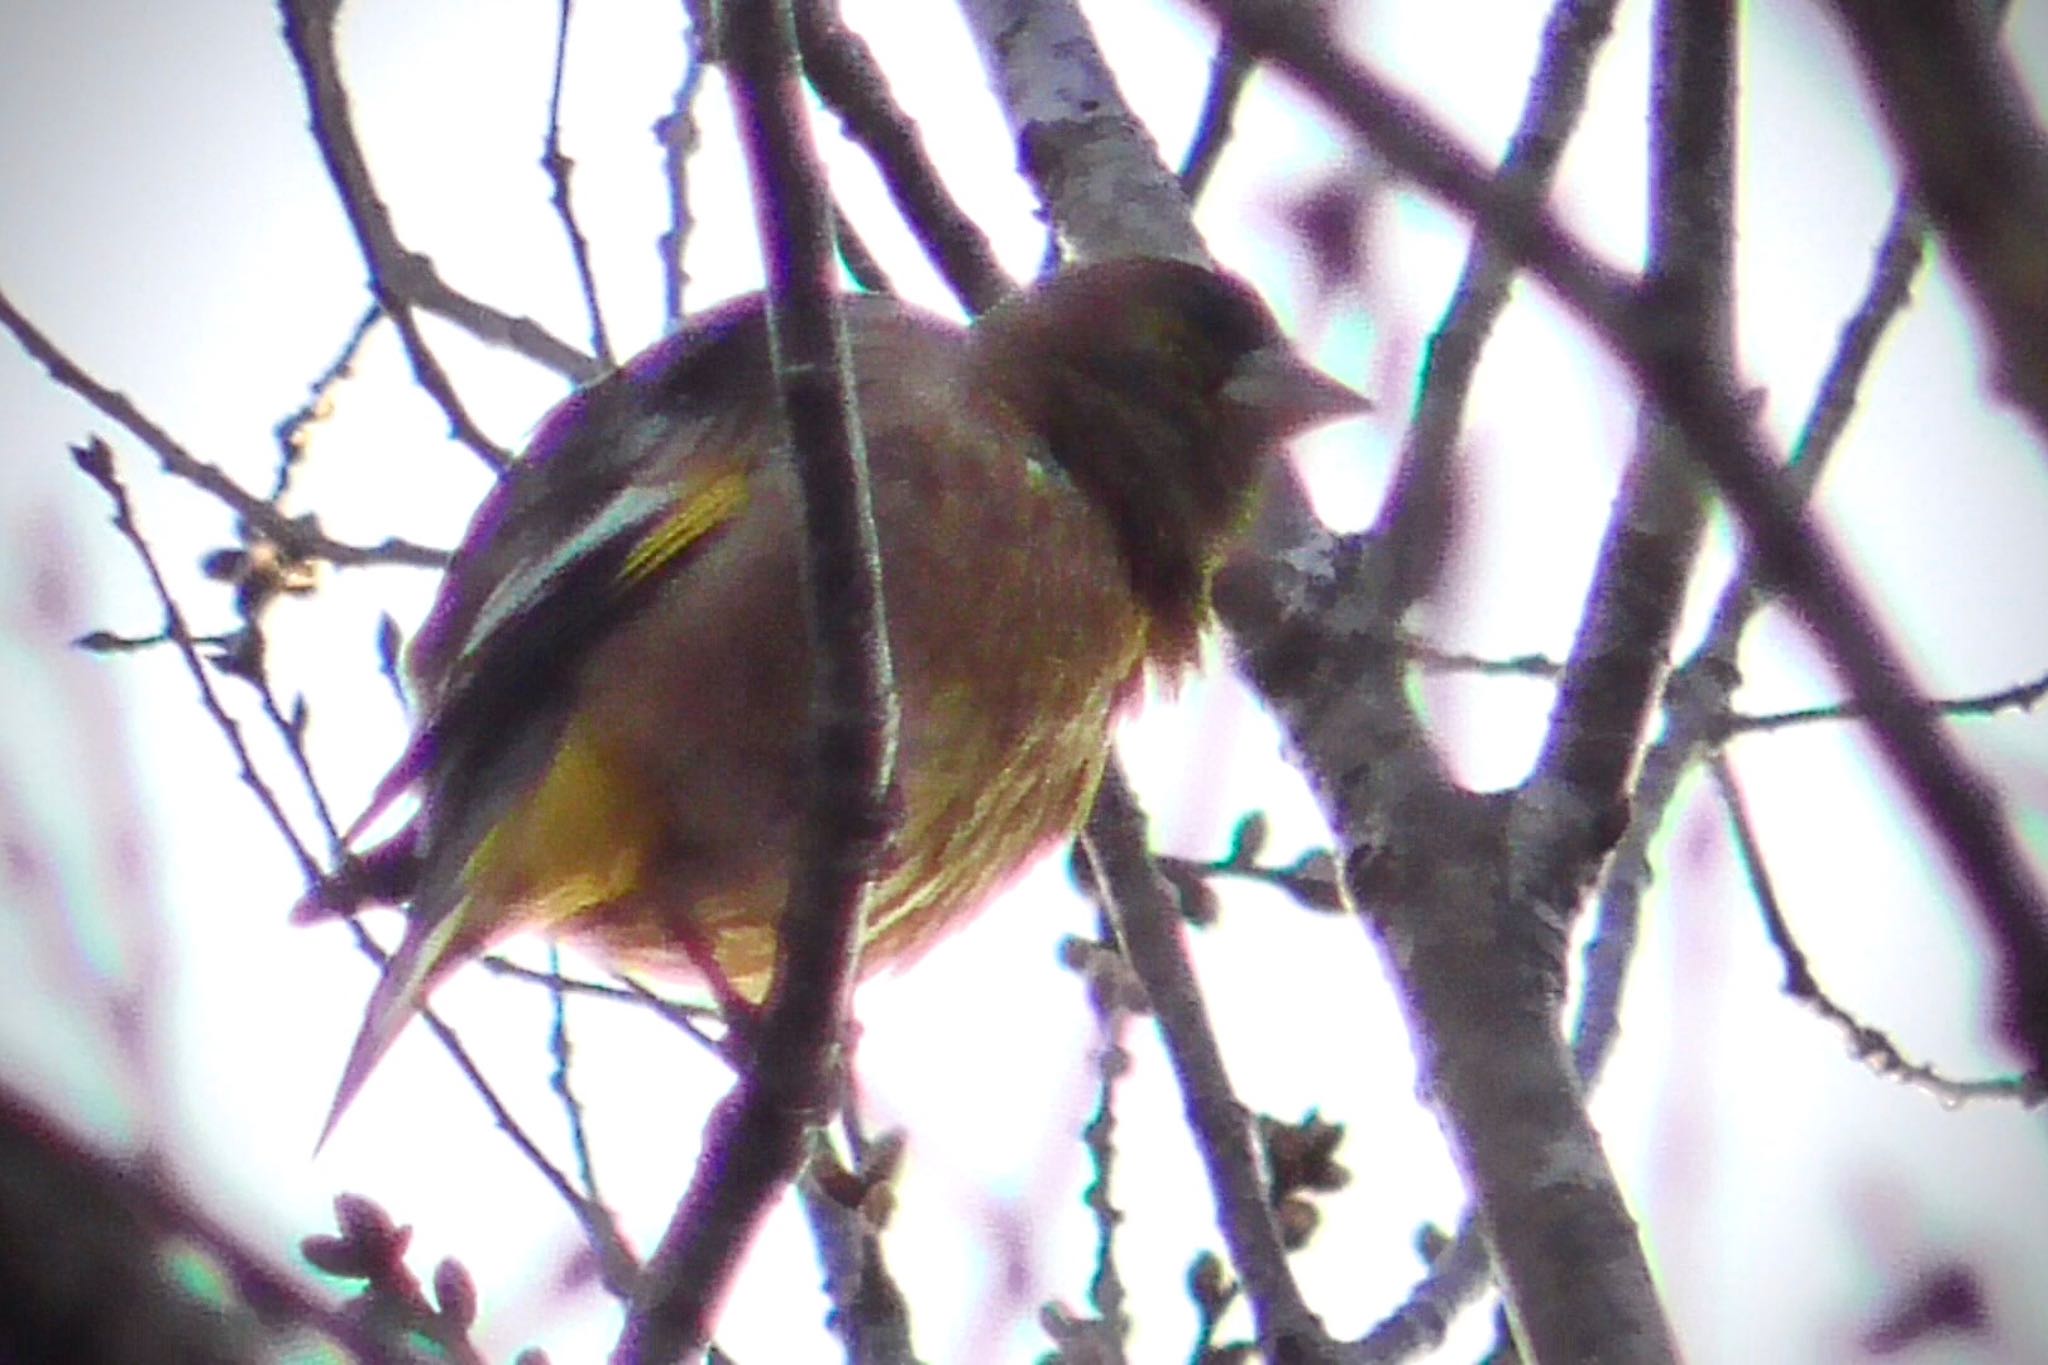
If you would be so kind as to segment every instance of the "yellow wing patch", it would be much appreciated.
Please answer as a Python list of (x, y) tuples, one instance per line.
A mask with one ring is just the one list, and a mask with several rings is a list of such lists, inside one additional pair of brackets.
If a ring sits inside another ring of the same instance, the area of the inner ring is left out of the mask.
[(749, 495), (747, 470), (740, 468), (728, 468), (715, 473), (694, 488), (683, 489), (672, 512), (644, 536), (634, 548), (620, 570), (621, 581), (633, 584), (662, 569), (712, 530), (737, 516), (746, 506)]
[(466, 867), (466, 902), (499, 915), (516, 914), (524, 923), (554, 924), (629, 895), (640, 888), (660, 831), (660, 803), (640, 788), (630, 771), (600, 750), (580, 724), (572, 722), (539, 786), (503, 818), (477, 846)]

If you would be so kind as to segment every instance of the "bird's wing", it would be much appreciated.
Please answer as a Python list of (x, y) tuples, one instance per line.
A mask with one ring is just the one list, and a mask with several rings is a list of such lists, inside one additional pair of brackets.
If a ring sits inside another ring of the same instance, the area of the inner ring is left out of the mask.
[(479, 508), (428, 617), (410, 645), (407, 663), (424, 713), (413, 740), (348, 832), (351, 842), (404, 792), (461, 767), (463, 737), (507, 736), (522, 729), (521, 716), (545, 720), (578, 661), (700, 537), (737, 513), (745, 498), (745, 475), (760, 456), (763, 432), (773, 431), (773, 394), (766, 321), (757, 298), (715, 310), (593, 387), (573, 395), (542, 420), (527, 452)]
[(554, 554), (535, 562), (489, 595), (447, 691), (377, 795), (380, 802), (417, 783), (431, 790), (430, 818), (404, 939), (384, 969), (350, 1053), (322, 1139), (444, 972), (480, 949), (501, 925), (508, 907), (481, 903), (471, 892), (496, 844), (491, 835), (539, 794), (574, 785), (581, 748), (563, 741), (572, 666), (652, 588), (746, 508), (747, 469), (708, 462), (691, 468), (686, 487), (627, 490)]
[(407, 789), (422, 789), (424, 827), (410, 831), (418, 867), (404, 939), (384, 969), (348, 1058), (322, 1140), (440, 977), (492, 938), (509, 910), (469, 894), (496, 845), (491, 835), (535, 799), (568, 786), (580, 749), (565, 740), (578, 673), (591, 650), (749, 505), (750, 486), (773, 439), (764, 332), (757, 308), (693, 337), (662, 366), (638, 362), (596, 389), (579, 395), (544, 423), (533, 449), (480, 510), (414, 650), (413, 669), (426, 707), (413, 739), (349, 832), (351, 842)]

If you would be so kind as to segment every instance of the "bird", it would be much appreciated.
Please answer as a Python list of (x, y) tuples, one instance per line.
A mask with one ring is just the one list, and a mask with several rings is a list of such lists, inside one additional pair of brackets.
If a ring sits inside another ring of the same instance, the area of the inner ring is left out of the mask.
[[(801, 595), (802, 521), (795, 460), (779, 414), (766, 300), (753, 294), (704, 312), (550, 412), (476, 513), (404, 660), (417, 714), (411, 739), (343, 841), (350, 849), (407, 794), (418, 797), (409, 819), (308, 892), (293, 918), (317, 922), (382, 902), (406, 906), (406, 929), (370, 998), (322, 1134), (329, 1133), (394, 1041), (447, 974), (516, 932), (541, 930), (612, 965), (706, 983), (729, 1008), (760, 1000), (772, 969), (804, 792), (810, 669)], [(1112, 723), (1134, 705), (1149, 675), (1169, 687), (1198, 662), (1212, 578), (1286, 437), (1369, 406), (1360, 395), (1302, 361), (1259, 296), (1239, 278), (1178, 259), (1119, 258), (1071, 267), (997, 304), (967, 328), (878, 294), (842, 298), (865, 445), (899, 715), (893, 846), (871, 890), (862, 971), (907, 960), (1079, 826), (1104, 769)]]

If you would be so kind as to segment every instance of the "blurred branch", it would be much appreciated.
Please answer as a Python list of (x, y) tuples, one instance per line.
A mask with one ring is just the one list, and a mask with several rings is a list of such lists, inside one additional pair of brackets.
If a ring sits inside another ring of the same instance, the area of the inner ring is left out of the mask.
[(799, 472), (806, 543), (802, 586), (813, 661), (809, 787), (768, 996), (738, 1083), (712, 1113), (695, 1173), (634, 1296), (614, 1359), (624, 1363), (665, 1361), (705, 1346), (719, 1305), (761, 1220), (804, 1163), (809, 1129), (837, 1106), (835, 1062), (863, 933), (868, 884), (889, 838), (888, 794), (896, 734), (896, 711), (884, 623), (880, 568), (858, 415), (853, 404), (848, 341), (837, 298), (830, 202), (809, 138), (788, 0), (755, 0), (726, 7), (718, 37), (746, 150), (765, 261), (777, 386)]
[(923, 147), (916, 125), (896, 102), (885, 75), (864, 41), (843, 23), (836, 0), (796, 0), (796, 23), (806, 77), (852, 138), (868, 151), (902, 215), (968, 315), (981, 314), (1014, 289), (981, 228), (953, 199)]
[(1544, 278), (1629, 368), (1713, 477), (1743, 525), (1750, 553), (1762, 572), (1800, 605), (1804, 619), (1859, 703), (1870, 709), (1874, 737), (1948, 850), (2002, 962), (2006, 1027), (2031, 1068), (2048, 1064), (2048, 901), (1994, 794), (1920, 705), (1906, 668), (1828, 540), (1807, 524), (1743, 397), (1722, 381), (1712, 356), (1662, 327), (1638, 284), (1594, 258), (1548, 214), (1525, 216), (1497, 190), (1478, 163), (1432, 120), (1344, 55), (1313, 12), (1254, 0), (1204, 0), (1235, 23), (1238, 36), (1283, 65), (1399, 172), (1503, 234), (1503, 245)]
[[(1519, 874), (1567, 922), (1629, 819), (1628, 784), (1655, 705), (1707, 519), (1705, 491), (1684, 435), (1653, 407), (1639, 414), (1637, 447), (1622, 477), (1536, 767), (1518, 802), (1534, 845), (1518, 848)], [(1715, 385), (1733, 388), (1736, 88), (1737, 30), (1733, 0), (1662, 0), (1653, 10), (1650, 109), (1648, 251), (1641, 293), (1657, 327), (1688, 340)]]
[(1930, 1065), (1909, 1061), (1885, 1032), (1866, 1023), (1839, 1005), (1818, 983), (1784, 913), (1764, 859), (1760, 843), (1729, 759), (1717, 754), (1710, 766), (1751, 892), (1764, 919), (1766, 930), (1784, 968), (1783, 992), (1841, 1030), (1854, 1057), (1876, 1073), (1928, 1092), (1947, 1106), (1982, 1099), (2012, 1099), (2029, 1108), (2048, 1104), (2048, 1075), (2041, 1074), (1956, 1081)]
[[(363, 1286), (344, 1308), (382, 1337), (424, 1348), (417, 1355), (453, 1365), (485, 1365), (485, 1358), (470, 1339), (479, 1304), (473, 1278), (460, 1262), (451, 1257), (441, 1260), (433, 1276), (434, 1296), (431, 1301), (405, 1260), (412, 1229), (396, 1224), (382, 1207), (359, 1195), (341, 1194), (334, 1201), (338, 1234), (314, 1234), (301, 1240), (300, 1252), (309, 1263), (326, 1273)], [(395, 1352), (401, 1359), (415, 1354), (402, 1346)], [(384, 1351), (371, 1358), (380, 1361), (390, 1358)]]
[(1833, 0), (1832, 6), (1858, 52), (1876, 109), (1887, 123), (1913, 191), (1932, 217), (1980, 314), (1996, 358), (1998, 386), (2030, 415), (2038, 438), (2048, 438), (2048, 262), (2040, 246), (2048, 237), (2048, 147), (2034, 101), (1996, 45), (2001, 6), (1978, 0), (1919, 0), (1906, 6), (1881, 0)]
[[(1483, 226), (1477, 229), (1447, 309), (1425, 349), (1419, 393), (1374, 532), (1390, 540), (1398, 591), (1410, 602), (1418, 600), (1434, 586), (1450, 528), (1459, 438), (1470, 393), (1486, 343), (1508, 301), (1518, 262), (1497, 246)], [(1582, 116), (1593, 66), (1609, 35), (1619, 0), (1559, 0), (1549, 14), (1526, 100), (1494, 183), (1532, 208), (1547, 199), (1561, 157)]]
[(29, 355), (46, 369), (52, 378), (130, 432), (154, 453), (163, 471), (216, 498), (256, 532), (276, 543), (287, 556), (297, 559), (323, 559), (340, 566), (387, 563), (437, 568), (446, 564), (447, 553), (394, 538), (375, 546), (359, 546), (332, 540), (320, 530), (315, 516), (289, 517), (274, 504), (244, 489), (220, 468), (192, 454), (118, 392), (106, 388), (54, 344), (0, 293), (0, 320)]
[[(1955, 698), (1925, 700), (1927, 711), (1947, 717), (1989, 717), (2004, 709), (2031, 711), (2048, 693), (2048, 675), (1991, 692)], [(1726, 733), (1730, 735), (1751, 734), (1822, 722), (1858, 720), (1867, 718), (1867, 713), (1854, 703), (1838, 703), (1761, 715), (1735, 715), (1727, 718)]]
[(574, 212), (570, 183), (574, 164), (562, 149), (560, 114), (573, 0), (559, 0), (557, 33), (545, 139), (541, 165), (551, 184), (551, 202), (560, 220), (569, 247), (587, 311), (591, 331), (592, 349), (601, 368), (609, 370), (616, 364), (599, 300), (586, 238)]
[[(113, 1157), (76, 1136), (20, 1094), (0, 1088), (0, 1354), (22, 1361), (250, 1360), (271, 1358), (289, 1339), (304, 1349), (304, 1332), (318, 1333), (365, 1361), (403, 1361), (389, 1342), (315, 1296), (301, 1278), (284, 1271), (194, 1203), (166, 1170)], [(195, 1278), (174, 1274), (173, 1254), (197, 1255), (229, 1287), (226, 1296), (194, 1289)]]
[(1199, 200), (1228, 145), (1233, 129), (1235, 111), (1256, 64), (1226, 35), (1220, 36), (1211, 62), (1210, 75), (1201, 110), (1176, 179), (1190, 205)]

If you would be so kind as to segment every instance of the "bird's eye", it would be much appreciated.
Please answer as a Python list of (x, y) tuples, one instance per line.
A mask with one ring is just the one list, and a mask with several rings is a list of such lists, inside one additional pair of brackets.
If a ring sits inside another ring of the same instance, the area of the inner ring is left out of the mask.
[(1234, 280), (1203, 271), (1183, 300), (1181, 326), (1199, 350), (1234, 364), (1236, 359), (1276, 339), (1278, 327), (1261, 301), (1248, 288)]

